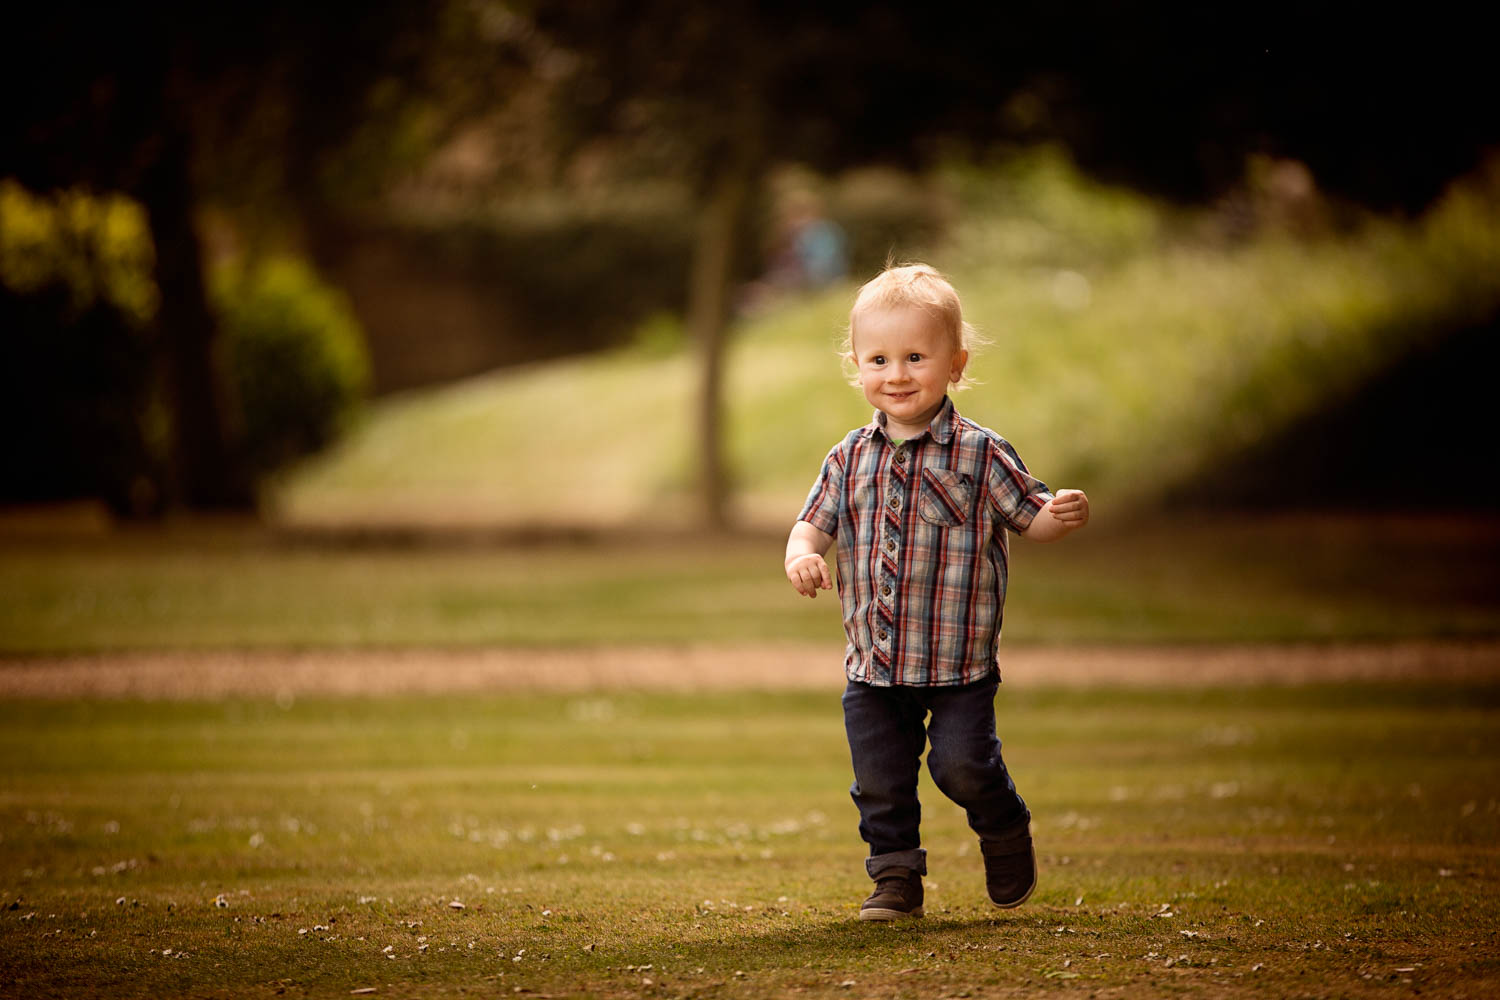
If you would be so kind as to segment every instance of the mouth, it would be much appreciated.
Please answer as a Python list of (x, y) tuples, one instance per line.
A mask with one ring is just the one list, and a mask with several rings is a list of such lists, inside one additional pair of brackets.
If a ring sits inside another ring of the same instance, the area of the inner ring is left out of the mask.
[(896, 401), (902, 401), (910, 398), (916, 395), (916, 391), (908, 391), (906, 392), (890, 392), (886, 393), (887, 397)]

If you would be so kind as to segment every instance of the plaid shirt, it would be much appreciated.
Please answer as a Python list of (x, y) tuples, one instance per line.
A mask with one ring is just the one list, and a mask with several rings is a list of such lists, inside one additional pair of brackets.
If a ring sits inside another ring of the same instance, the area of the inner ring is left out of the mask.
[(799, 517), (837, 539), (838, 586), (848, 644), (845, 663), (847, 677), (875, 686), (970, 684), (998, 671), (996, 658), (1007, 580), (1008, 556), (1006, 528), (1022, 532), (1051, 497), (1045, 484), (1030, 475), (1012, 447), (997, 434), (961, 417), (947, 399), (927, 431), (896, 446), (885, 432), (885, 414), (851, 433), (830, 451)]

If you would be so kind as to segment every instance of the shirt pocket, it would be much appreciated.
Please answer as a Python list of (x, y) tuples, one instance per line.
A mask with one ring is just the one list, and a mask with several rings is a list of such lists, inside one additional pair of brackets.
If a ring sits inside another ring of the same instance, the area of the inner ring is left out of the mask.
[(918, 501), (918, 511), (923, 520), (935, 525), (949, 527), (961, 525), (967, 520), (973, 496), (973, 483), (971, 477), (947, 469), (922, 469), (922, 485)]

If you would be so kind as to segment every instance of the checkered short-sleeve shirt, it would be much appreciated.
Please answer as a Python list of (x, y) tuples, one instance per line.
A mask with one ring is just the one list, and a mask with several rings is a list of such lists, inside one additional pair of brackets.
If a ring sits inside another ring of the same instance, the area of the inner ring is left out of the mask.
[(798, 518), (837, 538), (838, 590), (848, 642), (845, 666), (848, 678), (879, 686), (968, 684), (995, 673), (1008, 569), (1007, 529), (1022, 532), (1052, 496), (1044, 483), (1029, 474), (1014, 449), (1001, 436), (963, 417), (947, 401), (924, 433), (897, 445), (886, 435), (884, 414), (850, 434), (830, 451)]

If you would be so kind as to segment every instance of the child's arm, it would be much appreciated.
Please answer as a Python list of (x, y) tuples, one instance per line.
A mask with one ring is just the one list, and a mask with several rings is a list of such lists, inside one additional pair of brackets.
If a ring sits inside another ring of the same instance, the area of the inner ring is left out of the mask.
[(833, 537), (806, 521), (799, 521), (793, 527), (788, 540), (784, 565), (787, 577), (799, 593), (814, 599), (818, 589), (833, 589), (833, 579), (824, 556), (834, 541)]
[(1064, 489), (1057, 492), (1036, 515), (1022, 536), (1033, 541), (1044, 542), (1055, 541), (1086, 525), (1090, 515), (1088, 499), (1084, 491)]

